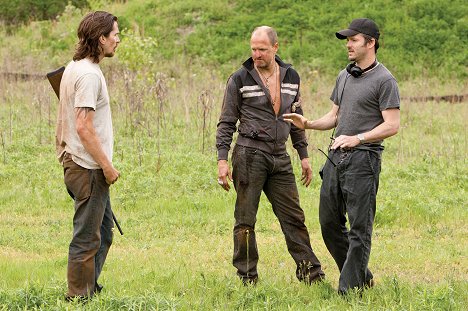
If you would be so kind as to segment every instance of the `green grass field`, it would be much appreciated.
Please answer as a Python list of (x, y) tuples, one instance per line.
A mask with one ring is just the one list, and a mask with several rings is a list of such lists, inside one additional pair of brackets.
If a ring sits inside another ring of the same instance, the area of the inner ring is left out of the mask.
[[(370, 266), (376, 278), (376, 286), (361, 295), (351, 294), (344, 299), (336, 293), (338, 271), (322, 240), (318, 220), (319, 168), (326, 158), (316, 148), (327, 148), (329, 132), (308, 132), (314, 179), (309, 189), (299, 185), (302, 204), (313, 247), (323, 264), (328, 279), (322, 284), (307, 286), (295, 280), (293, 262), (287, 251), (282, 232), (267, 200), (262, 197), (257, 226), (260, 283), (255, 287), (242, 287), (231, 264), (234, 191), (226, 193), (216, 184), (217, 169), (214, 136), (222, 99), (225, 79), (207, 70), (176, 71), (171, 63), (156, 73), (143, 70), (137, 74), (114, 65), (117, 60), (106, 60), (104, 68), (112, 100), (116, 144), (114, 163), (123, 176), (111, 189), (112, 206), (126, 235), (120, 236), (117, 232), (101, 278), (105, 290), (86, 305), (65, 302), (67, 253), (72, 231), (73, 205), (65, 190), (61, 168), (55, 158), (54, 145), (55, 118), (57, 102), (46, 81), (9, 81), (0, 78), (0, 154), (0, 310), (261, 310), (466, 310), (468, 306), (468, 217), (466, 194), (468, 181), (467, 152), (467, 103), (419, 102), (402, 101), (402, 118), (400, 134), (386, 140)], [(333, 82), (304, 72), (302, 84), (306, 115), (311, 118), (319, 117), (330, 108), (329, 96)], [(402, 97), (466, 92), (466, 85), (461, 82), (442, 83), (438, 81), (401, 82)], [(296, 154), (291, 152), (298, 177), (300, 164)]]

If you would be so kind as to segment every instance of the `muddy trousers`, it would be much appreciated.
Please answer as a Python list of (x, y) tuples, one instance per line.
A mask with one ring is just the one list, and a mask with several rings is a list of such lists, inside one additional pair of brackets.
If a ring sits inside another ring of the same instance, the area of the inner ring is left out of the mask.
[(69, 155), (66, 155), (64, 161), (64, 178), (65, 184), (70, 195), (74, 200), (73, 236), (69, 248), (67, 275), (68, 285), (68, 297), (81, 296), (92, 296), (96, 289), (97, 281), (101, 272), (113, 239), (113, 221), (109, 195), (109, 185), (107, 184), (102, 170), (92, 170), (84, 168), (74, 163)]
[[(376, 208), (376, 197), (378, 189), (381, 161), (379, 152), (355, 149), (347, 151), (337, 150), (328, 152), (331, 160), (327, 160), (323, 168), (323, 180), (320, 195), (319, 217), (322, 234), (325, 244), (335, 261), (340, 271), (339, 286), (338, 290), (343, 293), (352, 288), (362, 288), (369, 284), (373, 276), (368, 267), (371, 248), (371, 239)], [(349, 231), (346, 225), (346, 214), (349, 221)]]
[(244, 281), (254, 281), (258, 278), (257, 265), (259, 257), (256, 244), (255, 229), (256, 218), (261, 192), (263, 191), (272, 205), (272, 209), (279, 221), (286, 240), (287, 247), (297, 266), (296, 275), (299, 280), (309, 283), (324, 277), (321, 265), (311, 247), (308, 231), (306, 226), (304, 213), (299, 204), (299, 197), (290, 159), (289, 154), (272, 155), (253, 148), (236, 145), (232, 154), (234, 184), (237, 194), (234, 216), (235, 216), (233, 265), (237, 270), (238, 276)]

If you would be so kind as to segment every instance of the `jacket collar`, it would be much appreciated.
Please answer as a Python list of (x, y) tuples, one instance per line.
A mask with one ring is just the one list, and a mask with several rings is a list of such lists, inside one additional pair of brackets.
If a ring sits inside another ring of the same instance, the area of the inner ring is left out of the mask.
[[(254, 66), (253, 60), (254, 59), (250, 58), (243, 63), (243, 67), (245, 68), (255, 81), (262, 89), (265, 94), (271, 99), (271, 95), (269, 89), (265, 87), (257, 71)], [(282, 61), (276, 54), (275, 56), (275, 60), (278, 64), (279, 65), (280, 77), (280, 83), (282, 83), (286, 75), (287, 70), (291, 67), (291, 64), (287, 64)], [(270, 108), (273, 109), (273, 107)]]
[[(269, 91), (265, 88), (264, 89), (263, 84), (260, 77), (255, 68), (254, 65), (253, 59), (251, 57), (243, 63), (243, 66), (253, 78), (256, 82), (257, 84), (262, 86), (263, 91), (269, 95)], [(275, 60), (278, 64), (279, 65), (280, 77), (280, 82), (283, 82), (284, 79), (288, 70), (292, 65), (290, 64), (284, 63), (279, 56), (275, 55)]]

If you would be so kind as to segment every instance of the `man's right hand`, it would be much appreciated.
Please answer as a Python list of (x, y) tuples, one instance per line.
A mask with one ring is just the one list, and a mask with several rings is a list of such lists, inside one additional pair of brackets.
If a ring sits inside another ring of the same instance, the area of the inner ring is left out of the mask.
[(218, 183), (224, 190), (229, 191), (230, 189), (230, 185), (228, 179), (232, 182), (232, 174), (231, 174), (227, 160), (218, 160)]
[(104, 168), (103, 167), (103, 172), (107, 183), (110, 185), (115, 183), (119, 177), (120, 176), (120, 172), (116, 170), (113, 166), (113, 165), (108, 166), (110, 167)]
[(303, 116), (299, 114), (295, 113), (289, 113), (287, 114), (283, 114), (284, 121), (294, 124), (297, 127), (301, 129), (306, 129), (307, 127), (307, 122), (308, 120)]

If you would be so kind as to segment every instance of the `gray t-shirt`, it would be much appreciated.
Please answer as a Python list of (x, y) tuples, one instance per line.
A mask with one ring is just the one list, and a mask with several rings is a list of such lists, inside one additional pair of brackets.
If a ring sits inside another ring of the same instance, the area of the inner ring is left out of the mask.
[[(335, 87), (330, 98), (335, 104), (339, 106), (336, 136), (343, 135), (354, 135), (367, 132), (373, 129), (385, 121), (382, 116), (382, 111), (387, 109), (400, 107), (400, 99), (398, 86), (396, 80), (387, 68), (380, 63), (376, 67), (366, 72), (361, 76), (356, 78), (347, 73), (345, 69), (341, 71), (337, 78)], [(381, 143), (382, 141), (373, 143)]]
[(78, 61), (72, 61), (67, 65), (63, 75), (60, 87), (60, 104), (58, 112), (58, 117), (56, 135), (56, 150), (58, 159), (62, 164), (65, 151), (72, 156), (72, 160), (79, 165), (88, 169), (100, 169), (99, 165), (85, 149), (81, 142), (76, 130), (76, 123), (75, 108), (84, 107), (92, 108), (95, 112), (93, 122), (94, 127), (104, 152), (112, 163), (113, 149), (113, 132), (111, 115), (110, 102), (106, 82), (99, 65), (86, 58)]

